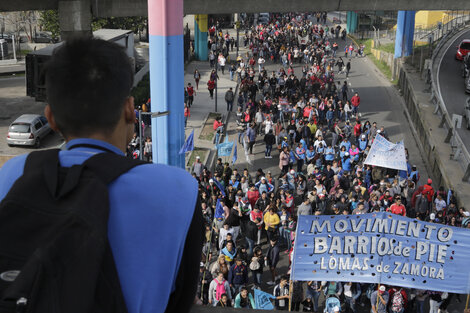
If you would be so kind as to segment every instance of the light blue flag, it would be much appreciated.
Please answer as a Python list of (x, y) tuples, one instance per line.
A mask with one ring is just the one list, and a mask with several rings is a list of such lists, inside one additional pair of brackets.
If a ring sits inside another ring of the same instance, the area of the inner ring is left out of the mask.
[(193, 130), (189, 136), (187, 138), (184, 144), (181, 148), (179, 152), (179, 154), (183, 154), (189, 151), (193, 151), (194, 149), (194, 128)]
[(273, 304), (271, 303), (270, 299), (275, 299), (275, 298), (272, 294), (264, 292), (260, 290), (256, 289), (254, 289), (255, 304), (256, 308), (256, 309), (265, 310), (273, 310), (274, 308)]
[(234, 142), (225, 142), (217, 145), (218, 155), (219, 157), (226, 156), (230, 156), (232, 149), (234, 145)]
[(237, 145), (235, 145), (233, 154), (232, 159), (232, 165), (236, 162), (237, 158)]

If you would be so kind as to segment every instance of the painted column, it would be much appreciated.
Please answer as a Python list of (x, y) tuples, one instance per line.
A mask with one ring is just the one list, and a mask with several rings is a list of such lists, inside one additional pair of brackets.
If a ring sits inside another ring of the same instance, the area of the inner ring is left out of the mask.
[(398, 11), (397, 26), (395, 46), (395, 53), (394, 57), (397, 58), (408, 56), (412, 54), (414, 36), (415, 16), (415, 11)]
[(195, 32), (195, 55), (197, 60), (202, 61), (208, 61), (208, 14), (199, 14), (195, 16), (194, 30)]
[(165, 116), (152, 118), (152, 144), (153, 162), (171, 165), (184, 168), (185, 156), (178, 153), (185, 140), (184, 125), (184, 70), (183, 37), (183, 0), (148, 0), (149, 38), (150, 82), (152, 112), (158, 112), (169, 111), (169, 115)]
[(356, 12), (352, 11), (348, 11), (347, 14), (347, 33), (355, 33), (357, 29), (358, 23), (358, 16)]

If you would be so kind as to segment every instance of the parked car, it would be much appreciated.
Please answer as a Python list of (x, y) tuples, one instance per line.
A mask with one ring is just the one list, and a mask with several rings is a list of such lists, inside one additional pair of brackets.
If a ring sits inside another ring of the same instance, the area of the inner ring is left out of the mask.
[(38, 32), (38, 34), (37, 32), (33, 38), (33, 39), (35, 43), (54, 43), (58, 42), (58, 38), (54, 38), (50, 35), (51, 34)]
[(45, 117), (40, 115), (34, 114), (24, 114), (19, 117), (10, 125), (7, 136), (7, 144), (10, 146), (16, 145), (40, 147), (42, 139), (46, 137), (51, 131), (50, 125)]
[(462, 61), (465, 56), (470, 52), (470, 39), (464, 39), (457, 47), (457, 51), (455, 57), (458, 60)]

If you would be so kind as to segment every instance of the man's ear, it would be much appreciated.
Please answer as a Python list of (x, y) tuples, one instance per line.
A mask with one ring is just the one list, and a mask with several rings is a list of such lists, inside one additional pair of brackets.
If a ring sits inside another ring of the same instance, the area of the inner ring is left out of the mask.
[(132, 96), (130, 96), (125, 100), (123, 112), (126, 124), (134, 124), (135, 122), (134, 102), (134, 97)]
[(50, 106), (51, 105), (47, 104), (44, 110), (44, 114), (48, 121), (49, 125), (53, 131), (58, 132), (60, 132), (57, 125), (55, 121), (55, 119)]

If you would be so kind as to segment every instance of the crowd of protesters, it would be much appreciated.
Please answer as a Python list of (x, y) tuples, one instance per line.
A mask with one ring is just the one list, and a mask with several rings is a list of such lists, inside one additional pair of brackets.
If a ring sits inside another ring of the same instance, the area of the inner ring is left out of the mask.
[[(255, 144), (265, 145), (265, 158), (276, 156), (280, 171), (279, 177), (260, 168), (253, 174), (246, 168), (240, 170), (219, 158), (212, 173), (197, 158), (190, 171), (199, 182), (202, 209), (206, 224), (206, 240), (201, 261), (197, 299), (199, 303), (216, 306), (233, 306), (239, 308), (256, 308), (251, 290), (255, 288), (266, 291), (274, 285), (272, 292), (276, 309), (285, 311), (290, 306), (293, 311), (316, 312), (333, 297), (341, 300), (328, 312), (356, 312), (359, 307), (370, 307), (373, 313), (424, 312), (424, 302), (429, 301), (430, 313), (445, 312), (452, 298), (460, 299), (458, 295), (390, 286), (368, 284), (312, 281), (306, 283), (290, 281), (289, 276), (298, 215), (351, 215), (373, 212), (389, 212), (425, 221), (460, 227), (470, 227), (470, 213), (458, 206), (452, 192), (441, 187), (434, 189), (431, 179), (421, 178), (418, 170), (407, 157), (407, 170), (397, 170), (365, 165), (364, 161), (374, 140), (379, 135), (389, 139), (387, 129), (375, 122), (361, 119), (361, 100), (359, 94), (350, 92), (347, 82), (338, 80), (338, 75), (350, 73), (350, 62), (342, 59), (362, 55), (363, 48), (342, 43), (345, 47), (340, 56), (338, 41), (345, 40), (346, 32), (339, 26), (329, 28), (326, 24), (326, 13), (317, 12), (313, 16), (289, 14), (275, 16), (268, 25), (259, 25), (246, 31), (243, 40), (251, 52), (245, 57), (239, 57), (229, 71), (239, 79), (240, 86), (238, 95), (226, 95), (227, 111), (231, 111), (234, 102), (237, 108), (238, 139), (244, 146), (246, 154), (252, 154)], [(211, 67), (219, 66), (223, 73), (233, 40), (222, 32), (214, 31), (209, 42)], [(264, 67), (268, 64), (279, 64), (279, 70), (268, 73)], [(208, 83), (209, 90), (218, 77), (214, 71)], [(301, 72), (295, 73), (294, 63), (303, 64)], [(279, 267), (282, 258), (288, 258), (289, 266)], [(219, 131), (222, 124), (214, 125), (214, 130)], [(325, 304), (320, 303), (321, 293), (325, 299)], [(263, 283), (263, 273), (270, 278)]]

